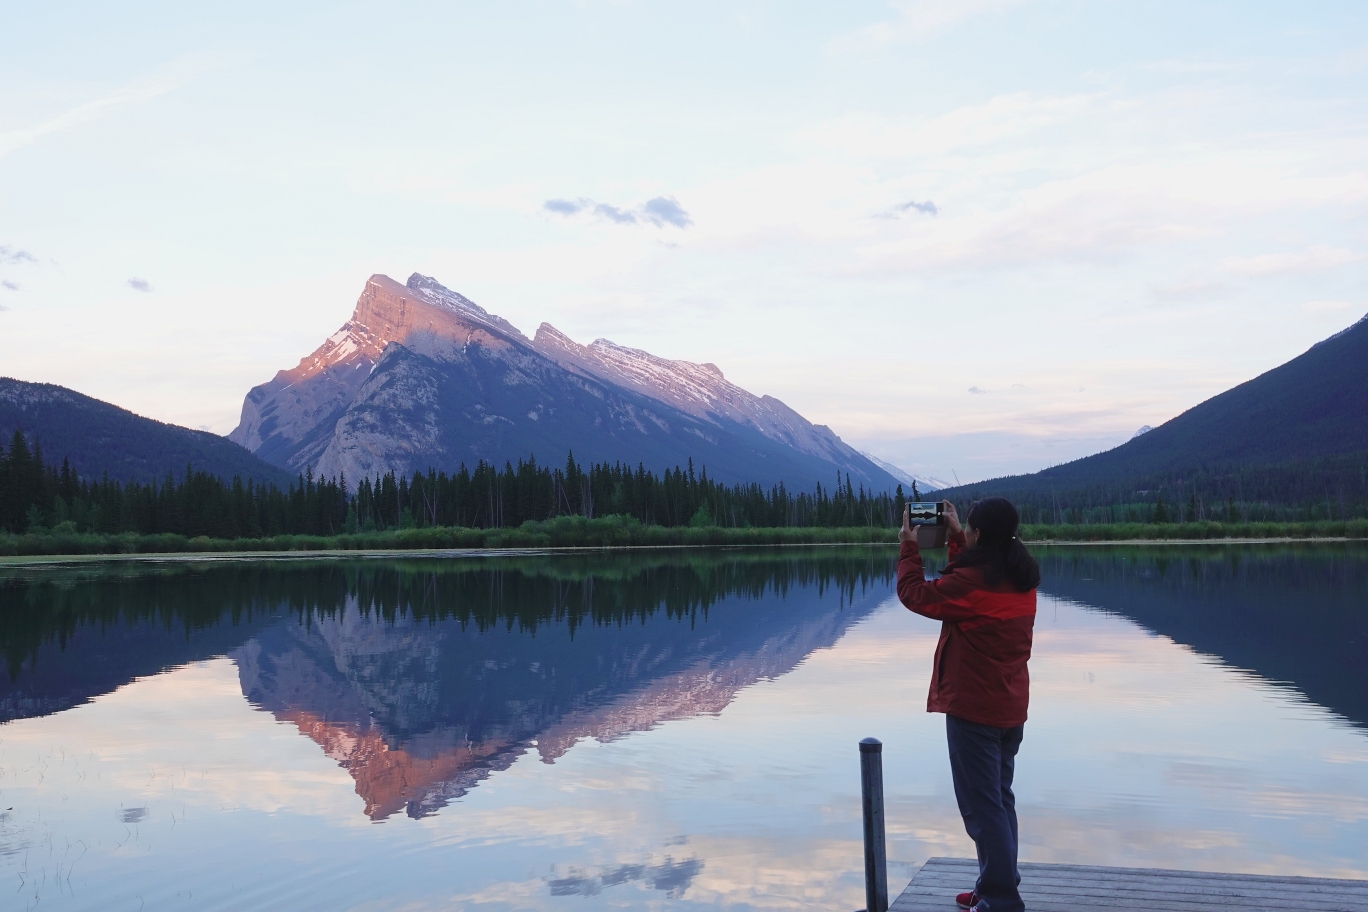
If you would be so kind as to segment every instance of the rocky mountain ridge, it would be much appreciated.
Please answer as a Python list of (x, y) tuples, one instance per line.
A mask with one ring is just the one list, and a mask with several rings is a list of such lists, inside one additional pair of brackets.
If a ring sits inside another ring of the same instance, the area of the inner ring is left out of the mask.
[(584, 347), (544, 322), (531, 341), (506, 321), (431, 278), (414, 273), (405, 285), (379, 274), (368, 279), (350, 320), (299, 364), (248, 392), (239, 425), (229, 438), (282, 468), (355, 478), (393, 471), (404, 473), (473, 465), (481, 459), (498, 464), (534, 456), (544, 462), (559, 462), (571, 449), (581, 461), (640, 463), (656, 472), (692, 461), (725, 481), (784, 482), (807, 489), (840, 473), (878, 491), (893, 488), (898, 480), (823, 426), (814, 425), (774, 397), (757, 396), (731, 383), (715, 365), (670, 360), (600, 339)]

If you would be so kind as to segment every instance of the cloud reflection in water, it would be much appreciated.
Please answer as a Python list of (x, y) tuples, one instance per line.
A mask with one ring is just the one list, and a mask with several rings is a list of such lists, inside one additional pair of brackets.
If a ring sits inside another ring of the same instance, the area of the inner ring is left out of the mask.
[[(363, 614), (356, 586), (340, 585), (334, 611), (243, 620), (240, 640), (223, 648), (223, 626), (167, 639), (154, 662), (199, 642), (233, 655), (171, 668), (104, 665), (91, 682), (124, 680), (115, 690), (50, 699), (19, 679), (26, 706), (75, 707), (4, 725), (0, 748), (4, 804), (16, 810), (0, 823), (0, 845), (82, 842), (91, 847), (74, 870), (71, 892), (45, 892), (43, 906), (96, 909), (136, 896), (167, 906), (183, 890), (213, 909), (290, 903), (341, 908), (642, 908), (796, 909), (861, 903), (857, 739), (872, 733), (884, 739), (890, 850), (895, 880), (930, 855), (972, 852), (953, 805), (941, 718), (922, 711), (937, 626), (906, 613), (874, 585), (854, 602), (817, 572), (760, 596), (737, 574), (719, 584), (704, 613), (613, 614), (604, 598), (630, 609), (632, 574), (602, 575), (572, 637), (567, 613), (525, 613), (482, 625), (479, 615)], [(1268, 650), (1246, 629), (1229, 640), (1237, 669), (1218, 650), (1222, 614), (1193, 626), (1192, 586), (1220, 595), (1223, 585), (1272, 590), (1243, 617), (1291, 650), (1320, 647), (1318, 630), (1336, 630), (1336, 611), (1362, 611), (1362, 601), (1334, 601), (1361, 579), (1341, 555), (1327, 574), (1347, 588), (1320, 592), (1327, 612), (1294, 639), (1260, 605), (1295, 604), (1295, 588), (1277, 591), (1279, 559), (1228, 571), (1185, 560), (1131, 575), (1120, 552), (1083, 551), (1051, 564), (1037, 632), (1032, 715), (1018, 773), (1025, 859), (1335, 876), (1368, 876), (1368, 738), (1351, 713), (1354, 680), (1316, 676), (1305, 684), (1339, 709), (1307, 700), (1297, 659)], [(724, 571), (708, 564), (688, 575), (666, 567), (666, 589)], [(69, 656), (97, 657), (88, 636), (68, 637)], [(15, 877), (23, 852), (0, 857), (0, 878)], [(133, 842), (120, 813), (146, 807)], [(39, 650), (37, 669), (64, 653)], [(1276, 660), (1277, 684), (1257, 672)]]

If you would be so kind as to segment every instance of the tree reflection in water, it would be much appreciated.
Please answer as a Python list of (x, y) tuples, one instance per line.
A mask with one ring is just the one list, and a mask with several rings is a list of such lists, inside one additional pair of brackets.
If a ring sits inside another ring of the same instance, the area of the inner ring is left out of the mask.
[[(743, 551), (441, 559), (240, 562), (163, 565), (141, 572), (75, 568), (55, 574), (14, 573), (0, 589), (3, 641), (10, 674), (0, 687), (0, 710), (8, 720), (58, 711), (167, 667), (226, 653), (237, 663), (243, 693), (250, 701), (310, 737), (353, 776), (367, 816), (378, 821), (402, 809), (414, 818), (430, 814), (531, 749), (552, 763), (581, 738), (606, 741), (671, 720), (721, 711), (742, 687), (789, 671), (814, 650), (830, 645), (892, 592), (893, 568), (889, 550), (814, 549), (802, 551)], [(670, 872), (640, 872), (656, 881)]]
[(1359, 542), (1338, 544), (1061, 547), (1038, 549), (1042, 572), (1042, 591), (1127, 618), (1149, 630), (1274, 683), (1290, 687), (1360, 727), (1368, 728), (1368, 665), (1361, 660), (1368, 643), (1368, 548)]

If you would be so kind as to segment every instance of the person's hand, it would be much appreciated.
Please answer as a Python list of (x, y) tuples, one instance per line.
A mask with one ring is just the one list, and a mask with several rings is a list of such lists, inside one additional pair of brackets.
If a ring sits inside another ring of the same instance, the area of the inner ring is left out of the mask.
[(910, 524), (910, 506), (905, 503), (902, 519), (902, 525), (899, 531), (899, 542), (916, 541), (916, 535)]
[(942, 514), (944, 518), (950, 534), (955, 534), (962, 531), (962, 527), (954, 504), (948, 501), (943, 501)]

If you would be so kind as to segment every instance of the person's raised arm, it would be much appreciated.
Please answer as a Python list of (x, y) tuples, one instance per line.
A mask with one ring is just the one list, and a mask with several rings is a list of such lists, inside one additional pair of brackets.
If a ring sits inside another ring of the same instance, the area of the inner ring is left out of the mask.
[[(910, 526), (910, 509), (905, 506), (902, 526), (899, 531), (900, 552), (897, 570), (897, 593), (902, 604), (913, 612), (938, 620), (960, 620), (975, 616), (977, 612), (971, 608), (955, 602), (975, 588), (966, 575), (953, 573), (933, 581), (925, 580), (923, 564), (914, 529)], [(957, 553), (964, 542), (964, 536), (951, 505), (947, 523), (951, 528), (952, 556)]]
[(948, 500), (943, 502), (942, 512), (948, 528), (947, 543), (950, 561), (954, 561), (963, 549), (966, 543), (964, 532), (957, 514), (956, 506)]

